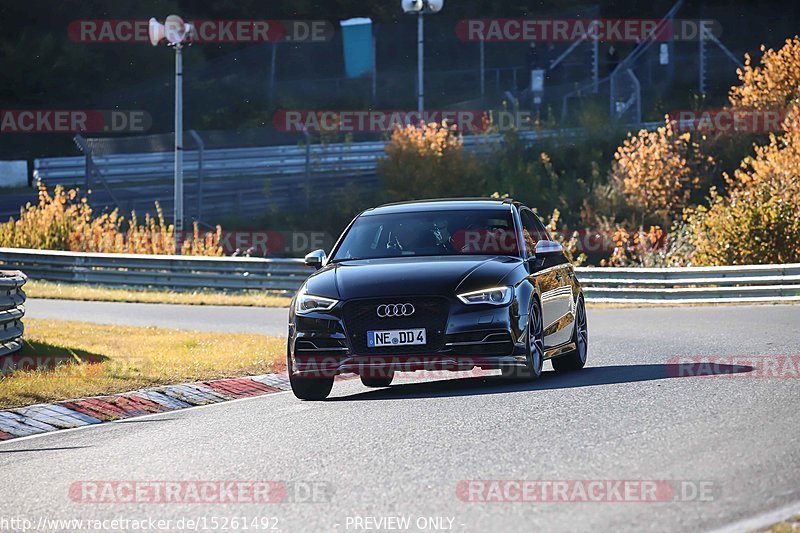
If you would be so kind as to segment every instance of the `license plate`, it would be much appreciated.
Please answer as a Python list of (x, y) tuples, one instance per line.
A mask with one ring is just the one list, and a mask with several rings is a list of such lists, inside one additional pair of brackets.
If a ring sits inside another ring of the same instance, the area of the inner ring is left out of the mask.
[(367, 347), (373, 347), (397, 346), (420, 345), (426, 344), (426, 330), (423, 328), (415, 329), (388, 330), (378, 331), (367, 331)]

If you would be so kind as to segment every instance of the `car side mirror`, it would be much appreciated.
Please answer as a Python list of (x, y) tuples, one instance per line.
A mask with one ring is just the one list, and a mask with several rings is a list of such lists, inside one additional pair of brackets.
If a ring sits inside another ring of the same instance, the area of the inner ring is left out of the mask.
[(548, 257), (558, 255), (563, 253), (563, 248), (561, 244), (555, 241), (547, 240), (540, 240), (536, 243), (535, 250), (535, 257), (540, 258)]
[(305, 265), (318, 269), (322, 268), (322, 266), (326, 259), (326, 252), (322, 249), (318, 249), (307, 254), (304, 259)]

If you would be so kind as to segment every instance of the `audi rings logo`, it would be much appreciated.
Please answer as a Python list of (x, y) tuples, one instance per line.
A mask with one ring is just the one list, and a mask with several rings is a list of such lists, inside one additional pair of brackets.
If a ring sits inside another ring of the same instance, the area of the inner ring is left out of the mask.
[(405, 303), (403, 304), (382, 304), (377, 307), (377, 316), (381, 318), (394, 317), (405, 317), (410, 316), (416, 311), (413, 305), (409, 303)]

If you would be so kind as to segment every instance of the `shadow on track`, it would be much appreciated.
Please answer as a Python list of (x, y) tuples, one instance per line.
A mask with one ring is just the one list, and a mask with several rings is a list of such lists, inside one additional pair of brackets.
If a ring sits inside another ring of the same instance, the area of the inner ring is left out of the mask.
[(325, 401), (388, 400), (409, 399), (427, 397), (440, 397), (497, 394), (535, 390), (546, 390), (565, 389), (590, 386), (617, 384), (690, 377), (709, 377), (753, 372), (754, 367), (739, 365), (716, 365), (710, 373), (699, 376), (688, 372), (686, 366), (670, 364), (642, 364), (640, 365), (620, 365), (589, 367), (572, 373), (558, 374), (552, 371), (543, 373), (539, 379), (531, 382), (514, 382), (495, 376), (413, 382), (403, 381), (388, 388), (372, 390), (352, 395), (330, 398)]

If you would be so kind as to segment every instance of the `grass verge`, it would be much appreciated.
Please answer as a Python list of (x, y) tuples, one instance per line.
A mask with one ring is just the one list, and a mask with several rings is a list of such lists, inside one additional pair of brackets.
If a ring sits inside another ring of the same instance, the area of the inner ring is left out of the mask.
[(13, 356), (0, 358), (0, 409), (95, 395), (115, 393), (161, 385), (277, 372), (285, 368), (285, 339), (254, 334), (191, 332), (149, 327), (136, 327), (92, 324), (84, 322), (26, 319), (25, 347)]
[(198, 305), (219, 305), (261, 307), (288, 307), (291, 298), (289, 297), (254, 291), (238, 293), (206, 292), (179, 292), (169, 291), (108, 288), (85, 285), (29, 280), (24, 289), (29, 298), (41, 298), (92, 301)]

